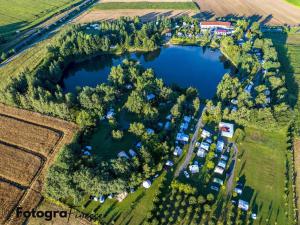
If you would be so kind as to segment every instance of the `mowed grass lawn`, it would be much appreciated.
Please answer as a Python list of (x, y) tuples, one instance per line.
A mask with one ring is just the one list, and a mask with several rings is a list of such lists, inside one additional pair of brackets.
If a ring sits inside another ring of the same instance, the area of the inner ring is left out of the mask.
[(97, 215), (102, 215), (102, 217), (106, 223), (118, 225), (128, 225), (126, 224), (134, 225), (138, 225), (143, 223), (146, 219), (147, 213), (152, 209), (153, 205), (153, 200), (159, 188), (162, 184), (162, 178), (167, 174), (165, 172), (155, 180), (150, 188), (148, 189), (141, 187), (133, 193), (128, 195), (122, 202), (118, 202), (113, 199), (106, 199), (103, 204), (95, 201), (91, 201), (86, 208), (82, 207), (90, 200), (86, 199), (76, 208), (80, 211), (84, 213), (89, 214), (93, 213)]
[(94, 9), (101, 10), (126, 9), (163, 9), (184, 10), (198, 10), (198, 9), (197, 5), (193, 2), (106, 2), (104, 3), (100, 3), (95, 6)]
[(290, 209), (291, 205), (285, 206), (284, 194), (285, 180), (285, 167), (286, 139), (285, 130), (271, 131), (266, 131), (250, 128), (246, 128), (246, 137), (244, 141), (239, 144), (239, 157), (235, 174), (238, 177), (243, 177), (245, 180), (245, 190), (241, 198), (248, 200), (251, 196), (252, 204), (257, 211), (258, 219), (254, 221), (254, 224), (274, 224), (276, 220), (278, 224), (290, 224), (291, 220), (285, 216), (285, 210), (289, 211), (289, 215), (292, 213)]
[(11, 0), (13, 1), (5, 0), (0, 0), (0, 34), (5, 36), (18, 30), (22, 30), (33, 26), (41, 22), (54, 14), (58, 12), (62, 9), (67, 7), (73, 4), (82, 1), (80, 0), (50, 0), (52, 1), (46, 0)]
[(116, 158), (118, 153), (121, 151), (124, 151), (128, 153), (128, 150), (135, 147), (136, 139), (132, 134), (127, 131), (124, 131), (124, 135), (122, 139), (118, 140), (114, 139), (111, 134), (112, 130), (108, 124), (104, 123), (100, 124), (102, 125), (99, 125), (94, 134), (92, 135), (91, 140), (89, 144), (93, 147), (93, 152), (96, 153), (97, 157), (101, 158), (103, 160), (108, 160), (112, 158)]

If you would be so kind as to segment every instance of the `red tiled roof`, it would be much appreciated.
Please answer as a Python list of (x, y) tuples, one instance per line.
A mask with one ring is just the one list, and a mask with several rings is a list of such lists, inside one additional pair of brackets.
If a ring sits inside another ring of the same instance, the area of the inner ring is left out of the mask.
[(230, 27), (231, 25), (231, 23), (229, 22), (215, 21), (204, 21), (206, 22), (201, 22), (201, 25), (205, 25), (218, 26), (225, 26)]

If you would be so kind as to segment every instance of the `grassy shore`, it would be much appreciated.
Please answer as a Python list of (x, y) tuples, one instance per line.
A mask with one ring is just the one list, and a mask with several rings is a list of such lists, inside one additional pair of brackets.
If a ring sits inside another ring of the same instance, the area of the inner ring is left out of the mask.
[(183, 10), (198, 10), (198, 9), (197, 5), (193, 2), (108, 2), (106, 3), (100, 3), (95, 6), (94, 9), (101, 10), (126, 9), (162, 9)]

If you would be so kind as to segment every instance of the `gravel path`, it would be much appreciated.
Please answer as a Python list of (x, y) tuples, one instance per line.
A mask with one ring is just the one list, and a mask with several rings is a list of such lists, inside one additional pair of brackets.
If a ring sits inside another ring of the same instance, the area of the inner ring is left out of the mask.
[(197, 140), (198, 135), (199, 131), (199, 129), (203, 127), (202, 118), (203, 113), (205, 110), (205, 108), (204, 108), (201, 113), (198, 121), (196, 127), (195, 131), (191, 140), (189, 144), (188, 152), (184, 161), (177, 169), (175, 173), (175, 177), (178, 177), (181, 171), (183, 171), (188, 165), (191, 159), (194, 148), (195, 143)]

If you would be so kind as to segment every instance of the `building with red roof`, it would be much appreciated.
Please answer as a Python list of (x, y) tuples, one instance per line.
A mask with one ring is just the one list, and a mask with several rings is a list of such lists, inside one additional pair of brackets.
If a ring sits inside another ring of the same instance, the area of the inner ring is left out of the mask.
[(230, 22), (216, 21), (202, 21), (204, 22), (200, 22), (200, 25), (201, 29), (212, 29), (216, 28), (227, 29), (231, 28), (231, 24)]

